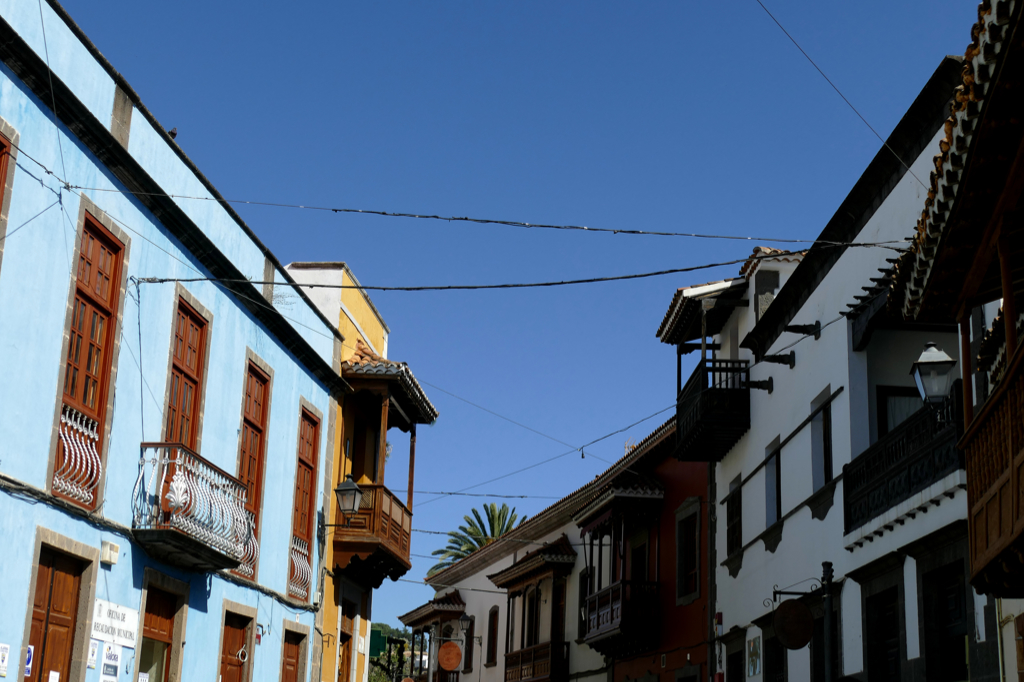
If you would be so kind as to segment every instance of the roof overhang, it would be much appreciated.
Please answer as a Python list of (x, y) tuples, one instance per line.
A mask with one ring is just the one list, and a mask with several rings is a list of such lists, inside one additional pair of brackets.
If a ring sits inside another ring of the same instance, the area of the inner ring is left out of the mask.
[(683, 288), (677, 290), (658, 330), (657, 337), (664, 343), (674, 345), (701, 338), (702, 333), (701, 324), (702, 311), (707, 311), (704, 330), (708, 336), (719, 334), (735, 307), (748, 304), (747, 293), (749, 282), (745, 276), (731, 279)]
[(496, 587), (514, 592), (526, 584), (550, 576), (561, 576), (570, 573), (578, 556), (564, 533), (559, 539), (527, 554), (521, 559), (508, 568), (487, 576)]
[(758, 360), (765, 355), (847, 249), (844, 244), (855, 241), (863, 228), (907, 172), (902, 160), (913, 161), (926, 149), (942, 126), (947, 114), (947, 107), (961, 78), (962, 60), (957, 57), (945, 57), (820, 234), (753, 329), (749, 332), (740, 345), (752, 351)]
[(403, 615), (399, 616), (399, 621), (411, 629), (417, 629), (425, 625), (441, 621), (442, 622), (459, 618), (465, 611), (465, 603), (457, 589), (456, 589), (422, 605)]

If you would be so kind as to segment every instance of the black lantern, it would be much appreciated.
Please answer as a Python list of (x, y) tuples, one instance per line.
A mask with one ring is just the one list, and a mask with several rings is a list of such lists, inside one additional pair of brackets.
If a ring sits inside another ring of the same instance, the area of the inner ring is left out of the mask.
[(941, 402), (947, 398), (955, 377), (952, 371), (957, 362), (937, 347), (935, 343), (926, 343), (925, 349), (912, 367), (912, 371), (919, 393), (924, 401), (930, 403)]
[(459, 621), (460, 625), (463, 632), (468, 631), (472, 624), (472, 618), (468, 614), (464, 613), (460, 616)]
[(343, 482), (340, 483), (334, 490), (340, 510), (341, 514), (346, 517), (353, 515), (359, 510), (363, 492), (354, 481), (352, 475), (348, 474)]

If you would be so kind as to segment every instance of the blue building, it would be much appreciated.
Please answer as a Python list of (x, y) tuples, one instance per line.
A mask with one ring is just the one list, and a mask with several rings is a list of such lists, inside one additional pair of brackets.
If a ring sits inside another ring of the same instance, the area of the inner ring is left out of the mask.
[[(0, 572), (0, 676), (43, 682), (321, 680), (322, 539), (318, 541), (317, 521), (337, 477), (331, 473), (337, 403), (348, 387), (341, 375), (341, 333), (292, 283), (291, 276), (222, 198), (56, 1), (0, 0), (0, 378), (0, 529), (4, 541)], [(290, 303), (284, 314), (275, 307), (274, 287), (288, 289)]]

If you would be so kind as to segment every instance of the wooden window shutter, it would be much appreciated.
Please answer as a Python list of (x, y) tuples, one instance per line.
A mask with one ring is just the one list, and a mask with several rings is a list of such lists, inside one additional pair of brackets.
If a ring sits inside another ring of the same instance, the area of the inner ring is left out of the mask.
[(167, 442), (179, 443), (195, 451), (198, 435), (199, 404), (203, 388), (202, 384), (206, 333), (206, 320), (183, 300), (179, 300), (172, 338), (172, 362), (165, 438)]
[(300, 412), (296, 478), (293, 506), (293, 524), (290, 556), (289, 593), (301, 599), (308, 597), (312, 579), (311, 557), (310, 550), (312, 543), (313, 525), (316, 503), (316, 478), (319, 441), (319, 420), (304, 407)]
[[(123, 244), (86, 212), (80, 246), (72, 302), (68, 348), (65, 362), (59, 434), (52, 488), (55, 494), (90, 509), (96, 506), (95, 492), (102, 477), (102, 450), (107, 398), (112, 370), (111, 353), (115, 340), (114, 333), (119, 301)], [(78, 456), (66, 456), (67, 452), (79, 453)]]

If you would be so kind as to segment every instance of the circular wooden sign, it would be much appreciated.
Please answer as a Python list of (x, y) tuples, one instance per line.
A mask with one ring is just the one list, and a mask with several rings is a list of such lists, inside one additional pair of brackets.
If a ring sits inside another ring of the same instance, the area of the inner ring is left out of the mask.
[(810, 609), (803, 603), (797, 600), (791, 599), (782, 602), (775, 610), (773, 624), (776, 636), (780, 642), (788, 649), (794, 650), (803, 648), (810, 642), (813, 635), (814, 621)]
[(450, 672), (458, 669), (462, 659), (462, 654), (461, 649), (457, 643), (452, 641), (442, 643), (438, 652), (438, 663), (441, 668)]
[(404, 677), (401, 682), (414, 682), (413, 678), (409, 677)]

